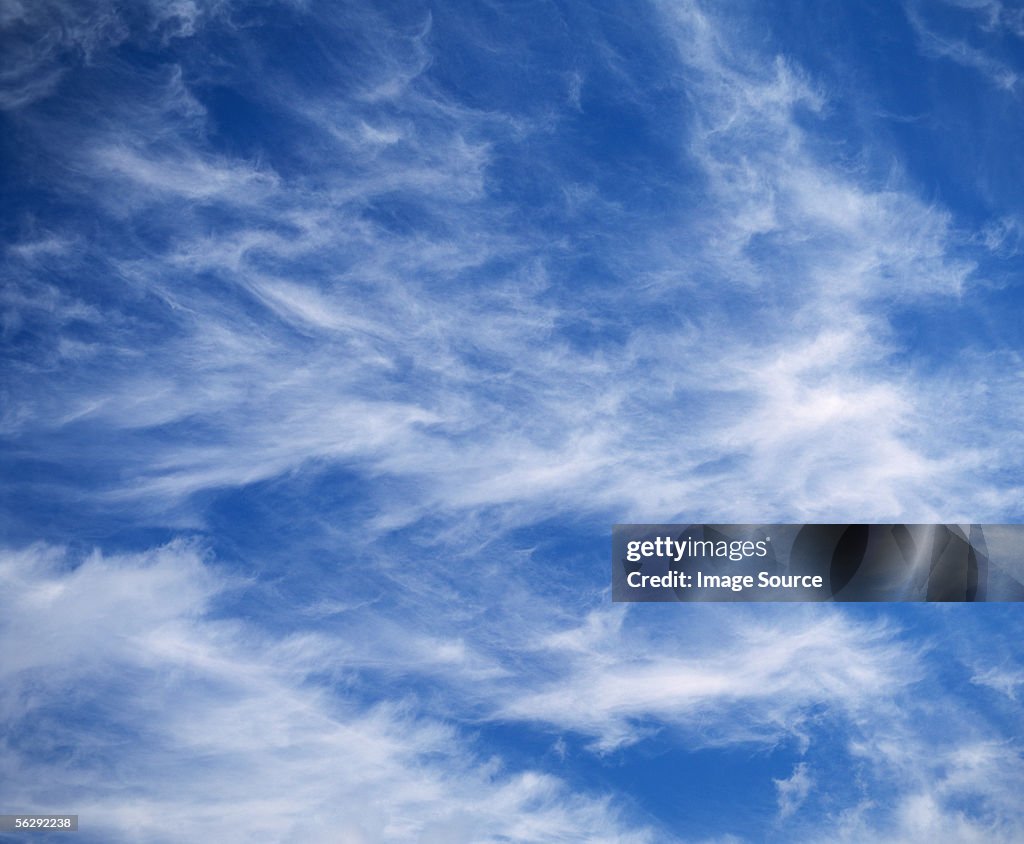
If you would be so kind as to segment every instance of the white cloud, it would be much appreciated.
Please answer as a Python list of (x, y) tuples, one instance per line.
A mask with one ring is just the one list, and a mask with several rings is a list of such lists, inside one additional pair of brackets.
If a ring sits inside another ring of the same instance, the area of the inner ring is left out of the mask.
[(990, 688), (1006, 696), (1013, 701), (1017, 701), (1017, 691), (1018, 687), (1024, 686), (1024, 670), (991, 667), (980, 671), (971, 678), (971, 682), (977, 685)]
[[(76, 563), (60, 549), (38, 546), (0, 557), (3, 644), (0, 720), (10, 743), (2, 761), (8, 804), (23, 811), (54, 811), (73, 806), (84, 828), (107, 839), (150, 842), (190, 840), (419, 841), (652, 841), (652, 833), (625, 823), (609, 797), (571, 792), (566, 783), (544, 772), (508, 770), (498, 758), (478, 759), (470, 740), (449, 724), (416, 716), (414, 701), (365, 705), (316, 683), (310, 677), (338, 660), (331, 654), (338, 644), (320, 634), (271, 637), (242, 622), (220, 619), (212, 604), (238, 586), (220, 576), (188, 544), (176, 543), (141, 555), (91, 556)], [(71, 758), (61, 756), (64, 743), (74, 748)]]
[(790, 778), (773, 780), (776, 787), (779, 809), (779, 816), (781, 820), (787, 819), (797, 811), (807, 798), (813, 786), (813, 780), (808, 771), (808, 763), (801, 762), (795, 766)]
[[(840, 719), (864, 709), (878, 707), (921, 672), (912, 655), (905, 652), (885, 629), (856, 624), (838, 613), (788, 613), (771, 623), (762, 614), (739, 619), (714, 612), (722, 607), (701, 607), (700, 621), (672, 633), (622, 628), (620, 612), (595, 611), (581, 627), (556, 632), (538, 644), (549, 670), (536, 670), (537, 676), (553, 675), (551, 682), (521, 686), (500, 709), (501, 716), (537, 721), (592, 737), (596, 748), (607, 751), (648, 736), (654, 723), (683, 730), (688, 744), (772, 744), (802, 736), (810, 710), (828, 705)], [(723, 608), (734, 614), (736, 607)]]
[[(23, 430), (91, 423), (134, 432), (165, 425), (139, 450), (123, 449), (115, 495), (173, 502), (205, 488), (239, 485), (334, 460), (416, 485), (413, 500), (394, 498), (374, 524), (391, 527), (431, 514), (457, 519), (500, 504), (509, 523), (563, 506), (643, 520), (695, 515), (706, 519), (944, 518), (945, 488), (957, 486), (964, 511), (1007, 514), (1014, 497), (979, 470), (992, 457), (959, 447), (993, 427), (992, 409), (969, 385), (985, 364), (926, 374), (929, 362), (896, 363), (901, 341), (889, 319), (893, 307), (952, 307), (970, 288), (972, 270), (948, 212), (920, 200), (896, 176), (872, 180), (823, 157), (811, 123), (796, 116), (825, 110), (828, 96), (788, 59), (755, 60), (708, 16), (687, 4), (662, 10), (698, 104), (685, 147), (706, 183), (700, 218), (642, 233), (656, 249), (638, 262), (633, 244), (604, 235), (605, 259), (620, 269), (620, 285), (571, 298), (557, 266), (572, 246), (491, 195), (495, 145), (552, 131), (518, 114), (468, 109), (429, 85), (430, 30), (374, 29), (366, 50), (376, 58), (372, 97), (303, 90), (270, 76), (261, 89), (268, 103), (304, 126), (317, 167), (314, 178), (281, 175), (269, 164), (214, 154), (202, 139), (206, 117), (179, 68), (159, 78), (159, 94), (133, 113), (120, 105), (112, 129), (91, 133), (70, 151), (86, 193), (126, 226), (138, 214), (166, 232), (165, 245), (118, 257), (109, 270), (137, 295), (158, 300), (166, 330), (158, 340), (109, 300), (108, 366), (102, 379), (67, 376), (59, 396), (25, 389), (10, 417)], [(581, 184), (572, 207), (598, 210), (612, 227), (629, 215), (590, 186)], [(616, 347), (579, 348), (566, 328), (579, 325), (622, 334)], [(189, 420), (217, 433), (200, 448), (165, 427)], [(356, 30), (375, 15), (351, 10)], [(211, 227), (204, 214), (214, 210), (228, 221)], [(325, 38), (344, 22), (321, 21)], [(73, 272), (80, 252), (64, 258)]]
[[(923, 54), (930, 57), (946, 59), (979, 72), (998, 88), (1010, 93), (1017, 93), (1021, 80), (1020, 72), (1004, 61), (997, 58), (993, 52), (971, 44), (967, 39), (942, 33), (927, 21), (925, 11), (918, 3), (910, 2), (905, 5), (907, 17), (917, 35), (920, 48)], [(944, 0), (947, 4), (976, 11), (983, 20), (979, 25), (979, 29), (987, 30), (1004, 29), (1019, 36), (1024, 34), (1023, 20), (1019, 10), (1007, 10), (1000, 2), (985, 2), (975, 3)]]
[(187, 154), (161, 158), (151, 157), (125, 147), (113, 147), (99, 150), (96, 155), (97, 166), (101, 173), (122, 176), (146, 190), (172, 194), (193, 201), (215, 198), (223, 202), (241, 201), (248, 202), (266, 201), (275, 181), (273, 174), (261, 173), (257, 168), (243, 164), (204, 160)]
[[(607, 754), (659, 733), (700, 746), (774, 747), (789, 742), (811, 755), (822, 723), (837, 726), (863, 779), (861, 790), (830, 819), (847, 840), (918, 840), (992, 835), (1011, 841), (1021, 819), (1001, 790), (982, 787), (999, 763), (1019, 779), (1020, 763), (991, 723), (944, 744), (921, 727), (941, 716), (914, 706), (933, 666), (893, 628), (828, 608), (756, 614), (706, 606), (670, 621), (616, 608), (578, 619), (593, 593), (561, 606), (530, 578), (530, 554), (505, 553), (506, 530), (570, 512), (574, 519), (843, 520), (1002, 518), (1019, 513), (1020, 489), (1007, 479), (1019, 464), (1019, 359), (1003, 351), (946, 362), (906, 360), (893, 309), (954, 306), (971, 296), (974, 264), (951, 213), (920, 198), (904, 176), (870, 174), (830, 159), (815, 131), (830, 96), (789, 59), (763, 56), (691, 3), (662, 8), (664, 28), (680, 47), (666, 78), (685, 78), (694, 112), (677, 144), (694, 170), (700, 215), (637, 222), (629, 203), (581, 180), (529, 214), (497, 190), (510, 147), (546, 177), (545, 141), (559, 129), (556, 117), (469, 107), (433, 83), (430, 21), (403, 31), (364, 9), (307, 21), (341, 58), (342, 34), (361, 32), (368, 61), (354, 90), (341, 85), (353, 68), (325, 64), (323, 88), (311, 92), (249, 55), (262, 104), (301, 130), (302, 172), (214, 150), (208, 116), (181, 67), (167, 68), (94, 121), (91, 101), (60, 125), (28, 121), (60, 167), (60, 188), (100, 219), (32, 236), (13, 248), (3, 302), (11, 331), (36, 319), (42, 351), (20, 363), (2, 425), (19, 449), (102, 476), (101, 505), (171, 524), (194, 494), (341, 465), (355, 474), (368, 511), (354, 555), (401, 598), (382, 608), (379, 593), (320, 596), (297, 615), (347, 633), (274, 635), (210, 610), (235, 588), (182, 543), (140, 555), (92, 556), (75, 567), (64, 553), (39, 547), (4, 557), (2, 711), (6, 725), (85, 745), (68, 765), (6, 754), (0, 764), (18, 802), (44, 809), (31, 783), (51, 782), (55, 793), (132, 840), (565, 840), (664, 840), (624, 819), (614, 802), (538, 770), (517, 771), (483, 758), (458, 723), (512, 722), (582, 739)], [(370, 704), (316, 679), (321, 670), (343, 678), (426, 681), (437, 698)], [(61, 70), (53, 55), (21, 59), (10, 103), (18, 109), (56, 90)], [(810, 780), (825, 777), (816, 758), (776, 782), (781, 821), (811, 815)], [(196, 37), (212, 21), (182, 2), (153, 26), (167, 37)], [(426, 547), (389, 560), (376, 541), (418, 521), (430, 523)], [(594, 77), (557, 77), (555, 115), (589, 97)], [(589, 286), (568, 258), (586, 252), (615, 277)], [(972, 681), (1014, 695), (1017, 681), (979, 662)], [(85, 730), (46, 719), (62, 700), (98, 725)], [(47, 274), (92, 280), (74, 296), (45, 281)], [(987, 816), (968, 816), (958, 804), (982, 790)], [(474, 565), (473, 582), (453, 580), (449, 560)], [(67, 326), (84, 322), (99, 340), (87, 348)], [(171, 811), (192, 825), (162, 832), (159, 819)], [(55, 500), (81, 494), (53, 482)], [(585, 236), (571, 224), (593, 214)]]

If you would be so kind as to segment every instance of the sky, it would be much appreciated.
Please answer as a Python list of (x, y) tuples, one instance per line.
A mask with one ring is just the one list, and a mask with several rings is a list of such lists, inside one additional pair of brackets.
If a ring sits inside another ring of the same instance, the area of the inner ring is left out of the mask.
[(0, 0), (0, 347), (0, 812), (78, 813), (77, 842), (686, 842), (1018, 842), (1024, 839), (1024, 613), (1010, 605), (623, 605), (610, 602), (609, 545), (613, 522), (1020, 522), (1024, 513), (1021, 256), (1024, 249), (1024, 6), (1000, 0), (873, 2), (327, 2), (319, 0)]

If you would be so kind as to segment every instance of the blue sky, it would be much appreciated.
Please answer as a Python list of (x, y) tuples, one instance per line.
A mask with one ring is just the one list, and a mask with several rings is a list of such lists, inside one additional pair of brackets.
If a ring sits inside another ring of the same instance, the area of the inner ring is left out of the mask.
[(3, 184), (0, 427), (0, 812), (78, 812), (83, 842), (255, 841), (368, 842), (1015, 842), (1024, 838), (1022, 724), (1024, 618), (1016, 606), (611, 605), (608, 540), (613, 522), (1019, 522), (1022, 514), (1021, 255), (1024, 248), (1024, 8), (995, 0), (882, 3), (393, 3), (5, 0), (0, 1), (0, 180)]

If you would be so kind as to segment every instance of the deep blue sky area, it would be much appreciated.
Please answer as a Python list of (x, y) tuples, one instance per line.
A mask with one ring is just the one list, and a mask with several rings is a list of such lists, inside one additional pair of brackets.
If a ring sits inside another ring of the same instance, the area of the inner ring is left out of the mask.
[(1017, 605), (612, 605), (607, 545), (612, 523), (914, 522), (1016, 524), (1024, 515), (1021, 258), (1024, 251), (1024, 6), (1005, 0), (908, 0), (904, 2), (322, 2), (318, 0), (0, 0), (0, 813), (78, 812), (84, 842), (704, 842), (1017, 842), (1024, 840), (1022, 722), (1024, 620)]

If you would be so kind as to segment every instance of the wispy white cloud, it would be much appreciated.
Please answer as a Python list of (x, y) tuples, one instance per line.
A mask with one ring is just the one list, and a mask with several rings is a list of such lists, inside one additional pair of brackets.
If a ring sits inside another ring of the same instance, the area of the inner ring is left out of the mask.
[(501, 711), (507, 716), (539, 721), (592, 736), (598, 749), (608, 750), (648, 735), (655, 723), (683, 729), (688, 744), (774, 744), (785, 739), (800, 739), (810, 710), (826, 704), (837, 712), (878, 707), (920, 671), (886, 631), (856, 624), (837, 614), (780, 618), (776, 624), (755, 619), (719, 618), (709, 611), (703, 625), (695, 625), (685, 636), (669, 640), (685, 644), (668, 648), (634, 627), (624, 631), (619, 614), (594, 613), (583, 626), (551, 634), (540, 646), (557, 667), (550, 685), (533, 686), (512, 697)]
[[(974, 45), (966, 38), (941, 32), (928, 21), (924, 8), (913, 1), (905, 5), (908, 20), (917, 34), (920, 48), (926, 56), (949, 60), (980, 73), (998, 88), (1010, 93), (1016, 93), (1020, 87), (1021, 75), (1020, 71), (993, 51)], [(978, 16), (978, 29), (988, 31), (1007, 31), (1020, 37), (1024, 34), (1024, 19), (1020, 10), (1007, 9), (1001, 2), (963, 2), (959, 0), (944, 0), (945, 4), (970, 11)]]
[(142, 41), (153, 39), (165, 43), (173, 39), (193, 36), (205, 17), (224, 14), (230, 4), (225, 0), (180, 0), (137, 3), (130, 11), (102, 0), (40, 0), (34, 3), (23, 0), (5, 0), (0, 6), (0, 29), (5, 47), (0, 64), (0, 110), (17, 111), (53, 95), (70, 69), (95, 66), (103, 61), (107, 52), (134, 38)]
[(978, 685), (990, 688), (1005, 695), (1011, 700), (1016, 701), (1018, 687), (1024, 686), (1024, 669), (1004, 669), (989, 667), (973, 676), (971, 682)]
[(795, 813), (807, 798), (813, 786), (813, 780), (808, 771), (807, 763), (801, 762), (796, 765), (790, 777), (785, 779), (774, 779), (777, 792), (780, 819), (786, 819)]
[[(848, 840), (1012, 839), (1022, 820), (1001, 790), (989, 789), (976, 816), (959, 806), (1000, 763), (1017, 783), (1021, 767), (998, 722), (944, 742), (926, 731), (958, 697), (932, 683), (935, 664), (896, 627), (827, 608), (758, 614), (711, 607), (670, 621), (619, 608), (596, 610), (594, 567), (558, 573), (507, 539), (510, 529), (570, 514), (574, 524), (622, 520), (1006, 519), (1020, 515), (1020, 360), (1004, 348), (934, 358), (900, 335), (897, 312), (962, 307), (976, 297), (975, 253), (1003, 241), (963, 233), (953, 212), (922, 198), (908, 176), (836, 162), (819, 132), (832, 95), (789, 58), (770, 56), (693, 3), (658, 6), (657, 28), (676, 49), (663, 73), (692, 104), (673, 144), (686, 168), (641, 175), (672, 210), (649, 217), (582, 170), (568, 182), (549, 144), (601, 91), (592, 71), (554, 74), (541, 107), (465, 101), (432, 70), (441, 56), (435, 20), (418, 14), (398, 25), (374, 9), (295, 4), (295, 19), (318, 33), (315, 87), (263, 56), (257, 32), (183, 2), (154, 15), (149, 38), (236, 36), (248, 98), (277, 118), (286, 154), (226, 152), (203, 97), (239, 69), (191, 66), (179, 56), (117, 94), (70, 104), (59, 119), (30, 107), (57, 90), (64, 66), (57, 49), (18, 59), (8, 102), (53, 162), (34, 176), (88, 216), (33, 227), (5, 253), (4, 338), (22, 338), (2, 425), (18, 453), (98, 474), (89, 499), (135, 520), (175, 524), (200, 494), (342, 467), (355, 475), (366, 510), (338, 538), (338, 573), (308, 602), (280, 610), (321, 628), (285, 636), (213, 612), (237, 588), (188, 545), (80, 560), (43, 547), (5, 556), (3, 717), (10, 730), (34, 730), (59, 749), (91, 737), (70, 763), (4, 753), (5, 782), (26, 783), (13, 799), (43, 809), (30, 784), (44, 781), (122, 838), (249, 840), (663, 840), (602, 795), (575, 794), (570, 780), (487, 760), (464, 725), (514, 724), (614, 754), (655, 735), (701, 747), (796, 747), (802, 758), (777, 785), (780, 821), (806, 823), (793, 840), (824, 840), (822, 814)], [(823, 753), (811, 759), (832, 725), (862, 779), (850, 804), (816, 805)], [(646, 84), (593, 32), (597, 51), (639, 103)], [(970, 664), (974, 683), (1013, 695), (1017, 681), (984, 661)], [(96, 710), (97, 730), (59, 724), (55, 708), (75, 690), (72, 711)], [(194, 825), (163, 833), (158, 818), (174, 810)], [(64, 501), (85, 493), (57, 478), (46, 491)], [(935, 712), (914, 704), (923, 688), (938, 695)], [(437, 699), (418, 699), (402, 682), (425, 683)], [(415, 548), (393, 540), (426, 524)], [(303, 525), (335, 515), (287, 514)], [(374, 588), (356, 589), (354, 570), (366, 573)], [(114, 43), (128, 34), (71, 35)], [(308, 564), (299, 541), (288, 566)]]
[(158, 842), (189, 838), (230, 842), (254, 839), (325, 841), (652, 841), (652, 833), (625, 821), (608, 796), (571, 793), (566, 783), (540, 771), (507, 769), (499, 758), (478, 758), (469, 740), (450, 724), (417, 716), (412, 701), (365, 706), (313, 680), (326, 664), (336, 665), (331, 638), (305, 634), (275, 639), (242, 622), (219, 619), (212, 605), (229, 590), (239, 587), (207, 567), (198, 549), (177, 543), (145, 554), (71, 559), (61, 549), (40, 546), (2, 554), (1, 568), (4, 654), (0, 718), (7, 743), (2, 762), (8, 805), (24, 812), (74, 806), (94, 838)]
[[(825, 159), (800, 113), (821, 111), (828, 95), (784, 58), (755, 64), (697, 7), (685, 5), (663, 11), (698, 106), (686, 148), (707, 186), (700, 219), (643, 233), (656, 250), (636, 266), (632, 244), (606, 240), (607, 259), (621, 265), (622, 287), (571, 298), (559, 266), (571, 244), (536, 226), (494, 195), (495, 144), (552, 130), (518, 115), (466, 108), (428, 82), (430, 29), (380, 30), (364, 50), (374, 58), (374, 96), (329, 97), (267, 82), (265, 98), (307, 128), (319, 165), (314, 178), (282, 175), (269, 161), (233, 160), (207, 149), (195, 121), (205, 119), (178, 70), (153, 105), (83, 143), (75, 163), (86, 190), (119, 218), (127, 208), (162, 228), (167, 246), (127, 251), (111, 268), (132, 287), (167, 303), (159, 317), (173, 327), (141, 362), (61, 393), (61, 413), (26, 397), (17, 417), (28, 427), (49, 418), (133, 429), (199, 419), (222, 434), (200, 448), (166, 431), (146, 444), (144, 465), (126, 451), (119, 496), (147, 493), (171, 500), (204, 488), (244, 484), (321, 460), (341, 460), (417, 483), (416, 502), (395, 501), (379, 524), (496, 505), (519, 506), (524, 519), (556, 502), (650, 519), (695, 512), (723, 518), (940, 517), (945, 498), (934, 491), (959, 483), (964, 504), (993, 500), (977, 456), (946, 457), (949, 449), (992, 418), (964, 388), (943, 394), (950, 415), (935, 414), (927, 361), (912, 369), (893, 361), (902, 344), (889, 319), (893, 307), (951, 307), (969, 291), (972, 266), (948, 211), (922, 202), (901, 179), (873, 180)], [(571, 339), (574, 327), (589, 325), (622, 334), (621, 345), (583, 351)], [(624, 213), (592, 190), (576, 198), (614, 220)], [(420, 56), (409, 70), (399, 44)], [(671, 320), (646, 320), (667, 306)], [(130, 332), (109, 345), (137, 344)], [(212, 227), (203, 207), (220, 215)]]
[(233, 163), (201, 160), (197, 158), (178, 156), (161, 159), (147, 157), (127, 148), (106, 148), (97, 153), (97, 165), (101, 174), (121, 176), (141, 187), (161, 193), (169, 193), (193, 202), (215, 197), (221, 201), (230, 201), (236, 197), (246, 202), (258, 202), (267, 200), (265, 188), (273, 188), (273, 176), (261, 174), (257, 169)]
[(1020, 788), (1022, 772), (1020, 753), (1005, 743), (965, 743), (944, 751), (933, 746), (895, 752), (905, 755), (909, 763), (894, 795), (884, 804), (868, 801), (841, 814), (833, 825), (812, 835), (809, 840), (859, 841), (868, 838), (913, 843), (937, 839), (962, 844), (985, 841), (1011, 842), (1019, 838), (1024, 822), (1013, 794)]
[[(381, 614), (365, 614), (358, 640), (326, 630), (274, 635), (217, 611), (217, 605), (251, 583), (227, 576), (195, 547), (180, 542), (142, 554), (75, 558), (59, 548), (40, 546), (4, 554), (0, 566), (5, 654), (0, 714), (9, 745), (2, 762), (13, 805), (35, 812), (72, 804), (106, 839), (171, 840), (183, 834), (229, 841), (252, 838), (326, 840), (665, 841), (666, 833), (636, 826), (608, 796), (575, 792), (559, 777), (485, 758), (457, 721), (539, 722), (559, 734), (594, 736), (605, 753), (649, 735), (695, 747), (796, 745), (807, 759), (835, 765), (834, 749), (816, 749), (823, 735), (841, 736), (860, 802), (833, 812), (816, 803), (811, 761), (798, 761), (790, 777), (776, 780), (781, 822), (804, 817), (786, 836), (798, 841), (878, 839), (919, 842), (945, 827), (950, 841), (1012, 841), (1024, 826), (1017, 800), (1024, 764), (1015, 744), (929, 675), (927, 641), (912, 641), (892, 625), (852, 621), (847, 614), (821, 607), (793, 614), (725, 613), (735, 607), (692, 607), (698, 618), (626, 625), (622, 609), (594, 611), (582, 625), (565, 624), (547, 610), (548, 622), (506, 631), (500, 640), (478, 629), (472, 649), (458, 640), (430, 640), (429, 625), (408, 619), (388, 637)], [(373, 670), (425, 674), (442, 683), (443, 719), (411, 693), (384, 704), (364, 701), (344, 677)], [(932, 730), (940, 711), (962, 726), (953, 734)], [(49, 787), (42, 797), (29, 786), (44, 780)], [(171, 814), (181, 819), (171, 832), (164, 821)]]

